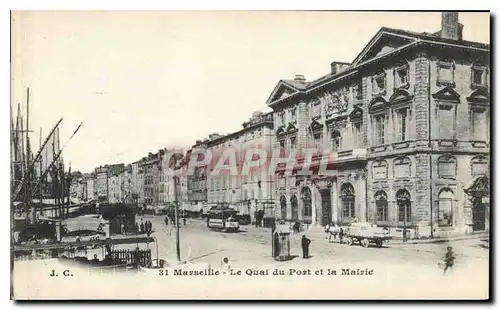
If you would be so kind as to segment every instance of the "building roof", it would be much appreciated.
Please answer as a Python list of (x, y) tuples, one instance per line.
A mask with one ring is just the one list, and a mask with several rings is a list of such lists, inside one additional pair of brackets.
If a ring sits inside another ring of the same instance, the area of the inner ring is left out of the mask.
[[(294, 80), (280, 80), (269, 97), (266, 103), (272, 105), (285, 99), (291, 98), (296, 95), (311, 90), (324, 83), (328, 83), (339, 78), (347, 77), (354, 72), (360, 67), (388, 56), (393, 55), (397, 52), (411, 48), (421, 44), (436, 44), (458, 48), (480, 49), (486, 51), (490, 51), (490, 45), (484, 43), (462, 40), (447, 39), (440, 36), (440, 31), (433, 33), (422, 33), (386, 27), (382, 27), (377, 32), (346, 69), (336, 73), (330, 73), (310, 82)], [(387, 42), (393, 42), (392, 48), (385, 52), (380, 47)]]

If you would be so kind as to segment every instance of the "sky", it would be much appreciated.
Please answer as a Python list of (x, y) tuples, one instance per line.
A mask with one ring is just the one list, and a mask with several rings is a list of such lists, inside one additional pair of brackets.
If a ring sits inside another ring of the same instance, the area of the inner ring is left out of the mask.
[[(313, 80), (329, 73), (331, 61), (351, 62), (382, 26), (420, 32), (435, 32), (441, 28), (440, 12), (337, 12), (259, 11), (247, 12), (99, 11), (30, 11), (12, 13), (11, 56), (11, 104), (15, 112), (19, 103), (26, 113), (26, 88), (30, 87), (30, 111), (29, 119), (32, 143), (37, 149), (41, 127), (43, 139), (60, 117), (64, 118), (60, 128), (61, 146), (81, 122), (85, 123), (64, 149), (64, 160), (71, 163), (73, 171), (89, 172), (99, 165), (118, 163), (131, 163), (163, 147), (188, 149), (198, 140), (214, 132), (226, 134), (241, 129), (241, 124), (249, 119), (254, 111), (270, 111), (265, 102), (280, 79), (292, 79), (297, 74), (304, 74), (307, 80)], [(489, 43), (490, 18), (488, 13), (462, 13), (458, 19), (464, 26), (463, 36), (465, 40)]]

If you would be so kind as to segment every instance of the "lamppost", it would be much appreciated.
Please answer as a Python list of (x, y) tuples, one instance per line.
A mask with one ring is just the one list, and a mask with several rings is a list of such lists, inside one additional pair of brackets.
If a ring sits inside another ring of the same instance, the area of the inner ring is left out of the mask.
[(176, 245), (177, 259), (179, 263), (181, 261), (180, 256), (180, 246), (179, 225), (179, 221), (178, 212), (179, 206), (177, 188), (179, 179), (177, 176), (173, 176), (174, 183), (174, 187), (175, 213), (176, 236)]

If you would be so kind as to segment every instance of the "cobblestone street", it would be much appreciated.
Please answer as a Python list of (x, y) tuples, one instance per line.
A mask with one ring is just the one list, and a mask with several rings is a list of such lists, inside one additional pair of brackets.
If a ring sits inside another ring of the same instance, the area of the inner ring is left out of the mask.
[[(403, 244), (393, 245), (389, 244), (381, 248), (370, 247), (364, 248), (358, 245), (349, 246), (344, 244), (329, 243), (325, 236), (321, 238), (315, 238), (311, 237), (312, 241), (309, 261), (301, 258), (300, 238), (301, 234), (291, 236), (291, 255), (295, 258), (285, 262), (277, 262), (272, 258), (271, 249), (271, 230), (267, 228), (259, 228), (248, 226), (242, 226), (240, 233), (226, 233), (209, 230), (206, 226), (205, 222), (198, 219), (189, 219), (186, 226), (180, 225), (181, 260), (185, 261), (209, 263), (213, 268), (218, 268), (223, 257), (228, 257), (231, 261), (232, 267), (236, 269), (257, 268), (261, 269), (270, 268), (300, 269), (309, 268), (372, 268), (379, 272), (389, 273), (395, 276), (421, 277), (436, 276), (442, 277), (442, 271), (437, 266), (437, 262), (443, 257), (448, 243), (436, 244)], [(454, 247), (457, 258), (454, 269), (448, 278), (455, 277), (465, 277), (471, 280), (486, 281), (488, 272), (488, 249), (481, 246), (482, 242), (477, 239), (449, 242)], [(165, 259), (170, 263), (176, 262), (175, 237), (175, 230), (173, 225), (166, 226), (163, 221), (163, 216), (152, 217), (146, 218), (153, 222), (153, 236), (157, 238), (159, 257)], [(155, 249), (152, 256), (156, 257)]]

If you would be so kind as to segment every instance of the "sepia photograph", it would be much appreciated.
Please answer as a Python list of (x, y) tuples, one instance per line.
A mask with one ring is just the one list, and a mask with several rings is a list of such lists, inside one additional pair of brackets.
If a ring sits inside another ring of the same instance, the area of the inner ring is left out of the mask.
[(15, 300), (476, 300), (490, 300), (490, 153), (491, 121), (490, 11), (11, 11), (10, 146), (10, 297)]

